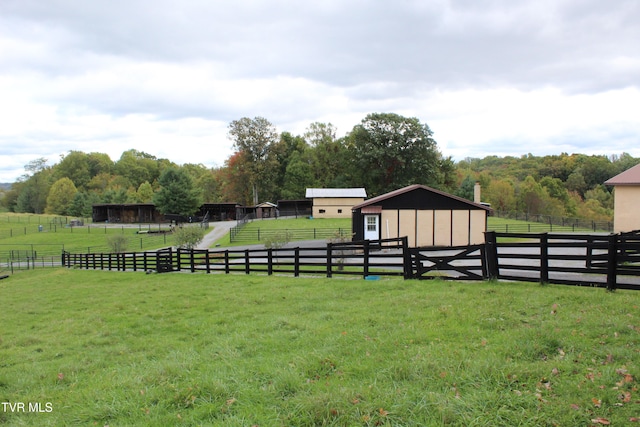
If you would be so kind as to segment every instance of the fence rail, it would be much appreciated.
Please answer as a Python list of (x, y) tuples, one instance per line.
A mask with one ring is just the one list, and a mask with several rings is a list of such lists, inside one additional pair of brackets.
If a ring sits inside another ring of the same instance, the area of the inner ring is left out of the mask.
[(263, 241), (284, 235), (288, 236), (290, 240), (309, 240), (328, 239), (340, 237), (350, 237), (352, 233), (352, 229), (342, 228), (321, 228), (299, 229), (268, 229), (254, 228), (248, 229), (238, 225), (230, 230), (230, 240), (232, 243), (245, 241), (248, 242)]
[(90, 269), (169, 272), (173, 271), (239, 273), (292, 274), (296, 276), (304, 274), (332, 277), (339, 274), (375, 278), (379, 276), (401, 276), (405, 278), (428, 279), (480, 280), (495, 279), (603, 287), (609, 290), (622, 289), (640, 289), (640, 236), (636, 233), (601, 235), (588, 235), (545, 233), (507, 233), (487, 232), (485, 244), (466, 246), (408, 248), (407, 238), (327, 244), (310, 247), (208, 250), (185, 250), (168, 248), (158, 251), (105, 254), (94, 253), (80, 254), (63, 253), (62, 264), (67, 267)]
[(191, 250), (166, 248), (158, 251), (119, 253), (107, 253), (75, 254), (64, 252), (62, 257), (64, 266), (77, 268), (126, 271), (155, 271), (160, 272), (183, 271), (212, 273), (217, 272), (231, 273), (238, 272), (249, 274), (253, 272), (272, 274), (277, 273), (285, 273), (297, 276), (304, 274), (332, 276), (337, 274), (362, 276), (368, 278), (385, 275), (390, 276), (406, 276), (406, 272), (410, 271), (407, 238), (400, 239), (386, 239), (373, 242), (367, 241), (343, 243), (329, 243), (323, 246), (270, 249), (257, 249)]
[(56, 256), (30, 256), (11, 258), (0, 260), (0, 270), (6, 270), (13, 274), (14, 272), (22, 270), (29, 270), (39, 268), (43, 268), (60, 267), (64, 265), (61, 255), (59, 254)]
[(577, 218), (560, 217), (538, 214), (530, 214), (512, 211), (511, 212), (499, 211), (493, 211), (493, 216), (505, 219), (510, 219), (535, 223), (536, 224), (527, 224), (532, 227), (529, 227), (525, 224), (510, 224), (498, 225), (491, 231), (512, 232), (542, 232), (547, 231), (551, 232), (556, 231), (572, 232), (589, 230), (593, 232), (602, 231), (609, 232), (613, 232), (613, 223), (610, 221), (599, 221)]

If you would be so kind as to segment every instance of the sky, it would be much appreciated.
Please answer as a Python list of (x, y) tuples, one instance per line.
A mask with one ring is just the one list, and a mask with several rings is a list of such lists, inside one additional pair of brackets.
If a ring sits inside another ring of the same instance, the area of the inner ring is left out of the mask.
[(441, 154), (459, 161), (469, 157), (571, 154), (640, 155), (640, 6), (639, 0), (378, 0), (179, 0), (0, 0), (0, 182), (13, 182), (25, 173), (24, 165), (42, 157), (52, 166), (71, 150), (106, 153), (116, 162), (126, 150), (134, 149), (181, 164), (190, 163), (219, 168), (234, 151), (227, 131), (230, 122), (244, 117), (265, 117), (281, 132), (302, 135), (312, 122), (332, 123), (342, 137), (370, 113), (383, 112), (417, 118), (430, 127)]

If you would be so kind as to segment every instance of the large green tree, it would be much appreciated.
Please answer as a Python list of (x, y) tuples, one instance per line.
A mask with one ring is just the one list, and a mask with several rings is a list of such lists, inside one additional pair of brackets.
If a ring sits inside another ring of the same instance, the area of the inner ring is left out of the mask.
[(257, 205), (259, 202), (259, 183), (263, 180), (267, 162), (267, 156), (270, 146), (274, 144), (278, 141), (278, 135), (274, 126), (266, 119), (262, 117), (256, 117), (252, 119), (244, 117), (238, 120), (232, 121), (229, 125), (229, 136), (233, 143), (235, 149), (242, 154), (252, 191), (253, 199), (253, 203)]
[(70, 214), (73, 206), (74, 198), (77, 192), (77, 189), (73, 182), (70, 178), (65, 177), (57, 180), (51, 187), (47, 199), (47, 203), (46, 212), (51, 214), (68, 215)]
[(196, 188), (192, 177), (183, 169), (175, 167), (171, 167), (164, 170), (158, 180), (160, 187), (154, 196), (153, 201), (160, 212), (164, 214), (176, 214), (186, 216), (190, 216), (194, 214), (202, 204), (202, 194), (200, 189)]
[(55, 167), (54, 178), (58, 180), (65, 177), (70, 179), (78, 189), (84, 189), (92, 177), (90, 170), (89, 159), (86, 153), (79, 151), (68, 151), (70, 152), (66, 155), (61, 156), (61, 160)]
[(411, 184), (423, 184), (441, 188), (447, 181), (446, 173), (452, 172), (451, 167), (443, 168), (445, 163), (427, 124), (423, 124), (416, 118), (409, 118), (393, 113), (374, 113), (367, 116), (359, 125), (355, 126), (348, 138), (347, 146), (353, 172), (358, 179), (359, 185), (365, 186), (369, 195), (378, 195)]
[(137, 189), (141, 183), (147, 182), (152, 183), (157, 180), (160, 174), (165, 167), (176, 166), (166, 159), (159, 159), (150, 154), (133, 149), (121, 153), (121, 157), (116, 163), (114, 167), (116, 174), (128, 179), (129, 185)]
[(52, 169), (47, 166), (47, 159), (43, 158), (39, 158), (28, 163), (25, 167), (26, 174), (21, 179), (15, 186), (19, 193), (16, 198), (16, 204), (14, 208), (15, 212), (23, 212), (40, 214), (44, 212), (47, 197), (51, 183)]

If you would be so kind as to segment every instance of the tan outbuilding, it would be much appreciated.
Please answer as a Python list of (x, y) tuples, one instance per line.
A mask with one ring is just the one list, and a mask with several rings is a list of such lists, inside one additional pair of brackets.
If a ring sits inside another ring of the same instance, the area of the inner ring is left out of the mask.
[(306, 198), (311, 199), (313, 203), (312, 216), (316, 218), (349, 218), (351, 215), (351, 210), (353, 206), (363, 202), (366, 197), (366, 192), (364, 188), (306, 188)]
[(614, 186), (614, 232), (616, 233), (640, 230), (640, 164), (621, 173), (606, 181), (605, 185)]
[(422, 185), (416, 184), (393, 191), (368, 200), (352, 208), (352, 224), (353, 240), (375, 240), (408, 236), (409, 247), (429, 246), (460, 246), (484, 243), (487, 226), (487, 216), (491, 209), (487, 206), (477, 203)]

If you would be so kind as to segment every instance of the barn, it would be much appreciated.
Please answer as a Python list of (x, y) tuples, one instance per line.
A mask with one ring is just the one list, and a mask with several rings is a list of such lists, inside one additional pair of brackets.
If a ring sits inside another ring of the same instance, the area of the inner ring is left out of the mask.
[(409, 246), (458, 246), (484, 243), (487, 226), (487, 218), (491, 208), (423, 185), (412, 185), (378, 196), (352, 207), (352, 224), (353, 240), (375, 240), (408, 236)]
[(313, 209), (312, 216), (316, 218), (349, 218), (353, 206), (363, 202), (366, 197), (366, 192), (364, 188), (306, 188), (306, 198), (312, 200)]
[(92, 205), (92, 222), (125, 223), (151, 223), (163, 221), (164, 217), (155, 209), (155, 205), (150, 203), (133, 203), (129, 204), (96, 204)]
[(640, 164), (639, 164), (613, 177), (605, 182), (605, 185), (614, 186), (614, 232), (616, 233), (640, 230), (640, 215), (637, 214), (640, 210)]

